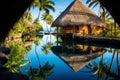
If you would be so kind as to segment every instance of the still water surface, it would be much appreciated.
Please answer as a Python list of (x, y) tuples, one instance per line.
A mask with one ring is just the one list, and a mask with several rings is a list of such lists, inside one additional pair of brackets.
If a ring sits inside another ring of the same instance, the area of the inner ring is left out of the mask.
[[(30, 63), (23, 67), (22, 66), (22, 70), (28, 70), (28, 68), (31, 72), (32, 70), (31, 75), (27, 72), (22, 74), (28, 74), (26, 75), (32, 76), (32, 78), (37, 80), (39, 78), (42, 80), (42, 78), (48, 80), (103, 80), (109, 80), (113, 79), (115, 80), (119, 80), (120, 72), (120, 50), (116, 49), (109, 48), (105, 48), (94, 46), (90, 45), (92, 46), (78, 44), (74, 44), (74, 42), (69, 43), (65, 42), (61, 42), (63, 41), (59, 39), (59, 44), (57, 41), (56, 37), (53, 35), (44, 35), (42, 39), (40, 41), (39, 39), (39, 44), (37, 46), (33, 41), (31, 50), (25, 55), (25, 58), (29, 58), (30, 59)], [(46, 68), (45, 64), (47, 64), (48, 61), (48, 65)], [(38, 71), (33, 71), (33, 69), (37, 70)], [(43, 71), (39, 72), (39, 70), (40, 69)], [(51, 68), (47, 68), (50, 67), (51, 65)]]

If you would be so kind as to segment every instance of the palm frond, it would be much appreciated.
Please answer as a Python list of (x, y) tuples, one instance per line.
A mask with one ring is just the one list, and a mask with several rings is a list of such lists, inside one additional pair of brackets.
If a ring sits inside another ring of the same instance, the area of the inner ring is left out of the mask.
[(49, 9), (45, 8), (44, 7), (44, 11), (49, 14)]
[(95, 1), (91, 2), (88, 6), (88, 7), (92, 7), (96, 2), (97, 1)]
[(99, 3), (97, 2), (96, 3), (95, 2), (93, 6), (92, 9), (96, 7)]
[(48, 1), (48, 4), (56, 5), (55, 4), (53, 1)]
[(93, 0), (87, 0), (86, 3), (87, 4), (88, 4)]

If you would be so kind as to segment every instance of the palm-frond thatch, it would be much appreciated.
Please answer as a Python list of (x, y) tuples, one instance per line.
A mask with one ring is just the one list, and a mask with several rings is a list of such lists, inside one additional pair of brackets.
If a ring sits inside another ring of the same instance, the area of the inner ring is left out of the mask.
[(105, 23), (94, 13), (87, 7), (78, 0), (74, 0), (65, 10), (66, 11), (63, 11), (59, 17), (53, 22), (52, 27), (57, 26), (62, 26), (60, 27), (67, 26), (72, 26), (87, 25), (100, 26), (105, 27)]
[(26, 27), (29, 27), (33, 28), (35, 26), (31, 23), (33, 22), (28, 21), (30, 20), (25, 19)]

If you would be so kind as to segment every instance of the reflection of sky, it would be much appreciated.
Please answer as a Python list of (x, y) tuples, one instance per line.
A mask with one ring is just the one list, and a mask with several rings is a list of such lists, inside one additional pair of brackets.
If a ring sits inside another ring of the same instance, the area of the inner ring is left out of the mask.
[[(91, 77), (92, 73), (89, 73), (83, 72), (81, 71), (85, 71), (88, 69), (84, 67), (82, 69), (77, 72), (75, 72), (63, 61), (56, 55), (50, 50), (48, 54), (47, 55), (41, 50), (42, 48), (41, 46), (45, 45), (47, 41), (48, 42), (56, 42), (56, 40), (54, 36), (52, 34), (51, 37), (51, 41), (50, 39), (50, 35), (46, 35), (44, 37), (43, 35), (43, 39), (40, 42), (39, 46), (37, 46), (37, 52), (39, 56), (41, 65), (43, 65), (48, 61), (51, 65), (53, 64), (56, 66), (53, 69), (53, 73), (52, 75), (47, 77), (47, 80), (94, 80), (97, 78), (95, 77)], [(31, 60), (32, 64), (33, 67), (36, 68), (38, 67), (38, 60), (35, 54), (35, 45), (34, 43), (32, 49), (29, 53), (28, 51), (28, 54)], [(113, 50), (111, 53), (107, 51), (103, 56), (104, 56), (103, 61), (106, 62), (107, 65), (110, 65), (113, 53)], [(112, 69), (112, 71), (117, 72), (116, 60), (116, 56), (115, 54), (114, 62), (112, 66), (113, 66)], [(99, 62), (101, 58), (101, 56), (93, 60), (94, 61)], [(28, 65), (24, 68), (28, 68), (30, 66)], [(25, 57), (27, 57), (26, 54)]]

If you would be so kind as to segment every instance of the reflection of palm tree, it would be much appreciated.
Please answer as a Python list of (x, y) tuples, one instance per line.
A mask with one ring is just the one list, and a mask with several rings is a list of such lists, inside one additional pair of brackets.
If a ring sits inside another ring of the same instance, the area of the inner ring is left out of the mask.
[(30, 65), (31, 72), (32, 70), (32, 63), (30, 58), (28, 54), (27, 55), (28, 51), (25, 47), (26, 54)]
[(90, 63), (87, 65), (85, 66), (92, 71), (89, 72), (94, 72), (92, 76), (98, 76), (98, 79), (102, 79), (103, 80), (106, 74), (108, 67), (105, 63), (102, 63), (101, 60), (99, 64), (95, 63), (97, 62)]
[(119, 54), (118, 56), (119, 53), (117, 51), (117, 59), (116, 57), (117, 65), (118, 75), (118, 79), (120, 79), (120, 70), (119, 59)]
[[(90, 63), (87, 65), (85, 66), (92, 71), (89, 72), (94, 72), (92, 76), (96, 76), (97, 74), (99, 80), (100, 79), (104, 80), (104, 79), (107, 80), (109, 76), (110, 77), (113, 79), (117, 80), (118, 79), (118, 75), (115, 73), (111, 71), (111, 69), (113, 62), (115, 54), (115, 51), (114, 51), (110, 65), (111, 66), (106, 65), (105, 61), (103, 64), (103, 60), (100, 60), (99, 64), (95, 63), (97, 62)], [(103, 58), (104, 57), (100, 58), (103, 59)], [(106, 75), (106, 79), (105, 78)]]
[[(114, 50), (112, 58), (109, 69), (109, 71), (108, 69), (109, 73), (112, 67), (113, 62), (115, 54), (115, 50)], [(106, 80), (108, 79), (108, 75), (106, 78)]]
[(34, 41), (35, 45), (35, 53), (37, 57), (39, 66), (40, 66), (40, 61), (39, 56), (37, 52), (37, 47), (39, 44), (39, 40), (35, 40), (37, 41)]
[(46, 53), (47, 55), (49, 51), (53, 45), (53, 43), (49, 42), (43, 46), (42, 47), (42, 51)]
[(46, 77), (51, 75), (53, 73), (52, 70), (54, 67), (54, 65), (50, 65), (47, 61), (44, 66), (39, 66), (41, 67), (37, 69), (33, 69), (33, 73), (29, 72), (29, 80), (46, 80)]

